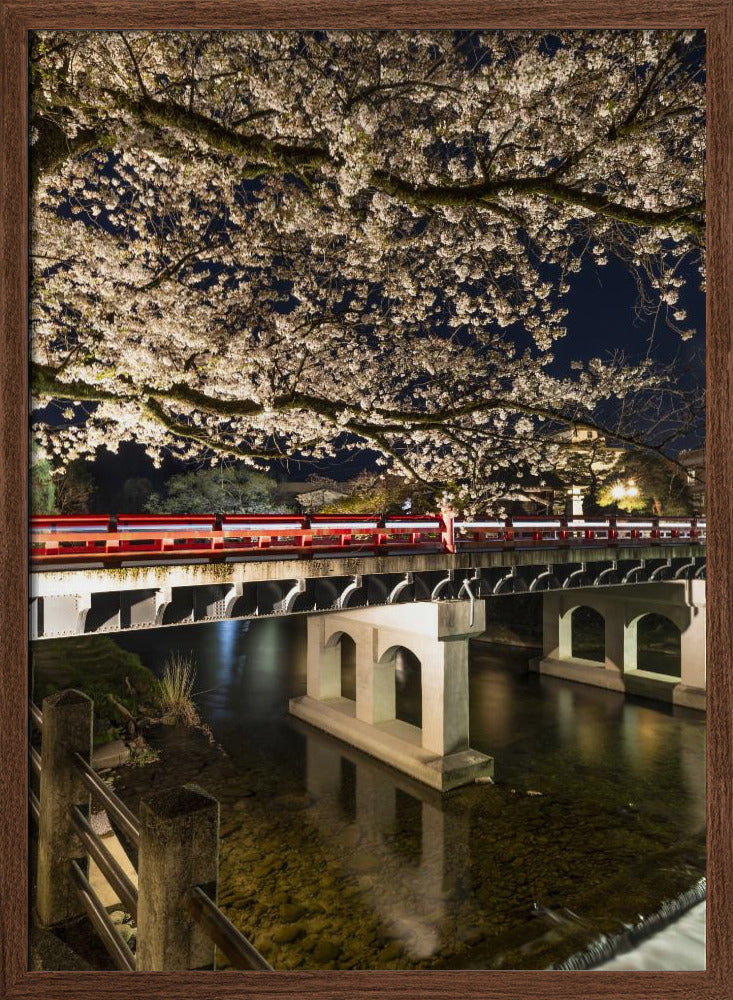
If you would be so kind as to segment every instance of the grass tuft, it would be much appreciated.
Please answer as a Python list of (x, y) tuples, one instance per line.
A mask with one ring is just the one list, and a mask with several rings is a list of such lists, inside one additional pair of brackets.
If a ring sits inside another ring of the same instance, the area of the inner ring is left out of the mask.
[(159, 689), (159, 701), (164, 714), (174, 716), (178, 723), (191, 726), (199, 725), (200, 721), (193, 697), (193, 687), (196, 676), (196, 671), (192, 657), (174, 651), (167, 659)]

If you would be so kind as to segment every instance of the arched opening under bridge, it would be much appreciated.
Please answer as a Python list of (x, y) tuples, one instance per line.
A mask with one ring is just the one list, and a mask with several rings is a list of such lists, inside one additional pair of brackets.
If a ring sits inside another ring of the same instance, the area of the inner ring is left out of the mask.
[(339, 644), (341, 657), (341, 696), (354, 701), (356, 700), (356, 645), (353, 639), (347, 633), (341, 633)]
[(675, 678), (681, 678), (681, 635), (679, 627), (667, 617), (654, 613), (649, 613), (639, 618), (636, 623), (636, 636), (637, 646), (636, 669)]
[(406, 722), (422, 729), (422, 682), (420, 661), (414, 653), (402, 646), (393, 647), (395, 675), (395, 717), (399, 720)]
[(603, 616), (597, 611), (585, 605), (575, 608), (572, 613), (571, 624), (571, 656), (601, 663), (605, 663), (605, 621)]

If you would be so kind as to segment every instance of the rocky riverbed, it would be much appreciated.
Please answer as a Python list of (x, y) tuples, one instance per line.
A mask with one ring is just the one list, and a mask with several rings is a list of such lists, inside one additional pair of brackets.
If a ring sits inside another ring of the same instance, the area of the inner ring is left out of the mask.
[(253, 754), (251, 765), (243, 771), (201, 731), (157, 725), (148, 736), (160, 759), (144, 767), (124, 766), (113, 772), (116, 792), (137, 812), (140, 797), (179, 783), (194, 782), (216, 796), (222, 805), (219, 904), (276, 969), (544, 968), (585, 946), (600, 933), (610, 934), (688, 888), (704, 869), (704, 837), (680, 838), (661, 817), (605, 792), (602, 799), (499, 785), (470, 787), (445, 797), (430, 817), (444, 832), (435, 844), (415, 832), (415, 823), (393, 824), (387, 832), (356, 821), (347, 803), (336, 822), (332, 806), (306, 790), (295, 773), (290, 781), (280, 767), (275, 780), (270, 762)]

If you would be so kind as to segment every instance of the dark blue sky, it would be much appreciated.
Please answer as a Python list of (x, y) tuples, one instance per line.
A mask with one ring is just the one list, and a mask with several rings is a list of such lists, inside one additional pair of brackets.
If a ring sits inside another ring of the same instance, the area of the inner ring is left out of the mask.
[(680, 304), (687, 312), (686, 324), (697, 330), (696, 336), (686, 342), (667, 326), (663, 314), (654, 323), (654, 317), (636, 315), (637, 289), (633, 278), (621, 261), (611, 258), (606, 266), (597, 269), (587, 258), (580, 273), (575, 275), (568, 298), (569, 313), (566, 319), (569, 336), (556, 343), (554, 351), (559, 371), (566, 371), (571, 359), (584, 360), (604, 355), (615, 349), (622, 349), (632, 361), (645, 357), (650, 337), (654, 335), (654, 354), (660, 361), (671, 361), (677, 357), (690, 363), (704, 355), (706, 325), (704, 293), (699, 290), (699, 278), (693, 274), (689, 285), (680, 296)]

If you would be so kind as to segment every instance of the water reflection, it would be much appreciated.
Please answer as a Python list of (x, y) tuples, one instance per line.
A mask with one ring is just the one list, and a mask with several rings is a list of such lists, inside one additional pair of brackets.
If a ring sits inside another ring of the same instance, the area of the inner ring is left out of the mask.
[[(469, 866), (469, 827), (467, 814), (450, 810), (449, 798), (337, 743), (332, 738), (296, 721), (294, 725), (303, 735), (306, 748), (306, 789), (314, 798), (313, 813), (324, 835), (329, 837), (344, 869), (357, 878), (362, 897), (381, 920), (389, 937), (400, 941), (415, 958), (425, 958), (438, 951), (444, 922), (448, 915), (448, 888)], [(340, 812), (342, 821), (334, 824), (334, 815)]]
[(705, 720), (701, 713), (636, 699), (620, 693), (527, 673), (525, 656), (504, 647), (475, 644), (472, 657), (470, 719), (471, 746), (495, 756), (497, 776), (524, 784), (541, 782), (550, 788), (586, 786), (591, 779), (604, 789), (611, 779), (627, 789), (631, 798), (661, 803), (663, 794), (672, 794), (675, 806), (667, 805), (670, 816), (681, 806), (692, 829), (700, 830), (705, 824)]

